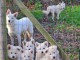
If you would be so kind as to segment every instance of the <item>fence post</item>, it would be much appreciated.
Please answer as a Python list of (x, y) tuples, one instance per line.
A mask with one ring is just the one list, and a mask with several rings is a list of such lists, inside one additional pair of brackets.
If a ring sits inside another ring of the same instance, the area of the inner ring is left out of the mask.
[(6, 6), (5, 3), (6, 5), (6, 0), (0, 0), (0, 60), (8, 60), (7, 55), (7, 39), (6, 35), (7, 37), (6, 32), (6, 22), (5, 13), (6, 15), (5, 10)]

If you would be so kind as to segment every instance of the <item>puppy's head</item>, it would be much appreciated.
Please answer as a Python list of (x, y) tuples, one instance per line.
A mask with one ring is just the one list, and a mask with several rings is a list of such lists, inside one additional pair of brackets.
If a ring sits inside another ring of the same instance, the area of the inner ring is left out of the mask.
[(6, 20), (7, 24), (9, 24), (13, 23), (16, 18), (18, 14), (18, 12), (16, 12), (12, 14), (10, 9), (8, 9), (6, 13)]
[(46, 55), (50, 58), (49, 59), (54, 60), (58, 59), (56, 58), (59, 57), (59, 50), (58, 52), (57, 47), (58, 46), (54, 45), (45, 50)]
[(11, 59), (16, 59), (17, 58), (20, 51), (20, 47), (18, 46), (14, 46), (9, 44), (7, 45), (8, 53), (8, 57)]
[(33, 52), (28, 50), (22, 50), (21, 53), (21, 59), (24, 60), (30, 60), (32, 57)]
[(47, 47), (48, 49), (48, 42), (46, 41), (42, 43), (35, 42), (37, 43), (35, 43), (36, 49), (36, 54), (38, 54), (43, 55), (44, 53), (44, 51)]
[(32, 40), (30, 41), (26, 42), (28, 41), (23, 41), (22, 44), (24, 49), (27, 50), (34, 50), (34, 46), (35, 42), (36, 41)]

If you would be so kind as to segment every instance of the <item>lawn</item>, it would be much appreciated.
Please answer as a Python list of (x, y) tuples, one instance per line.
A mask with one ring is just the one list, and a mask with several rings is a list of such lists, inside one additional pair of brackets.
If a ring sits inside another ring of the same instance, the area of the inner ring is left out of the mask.
[(60, 21), (64, 21), (68, 24), (75, 26), (80, 28), (80, 5), (76, 6), (67, 6), (63, 12), (61, 13), (60, 17)]

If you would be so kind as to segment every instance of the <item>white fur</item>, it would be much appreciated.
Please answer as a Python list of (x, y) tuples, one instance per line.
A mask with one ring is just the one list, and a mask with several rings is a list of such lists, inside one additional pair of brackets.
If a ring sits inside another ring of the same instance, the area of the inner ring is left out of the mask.
[(32, 59), (34, 59), (34, 52), (35, 48), (34, 50), (35, 46), (33, 45), (35, 45), (35, 41), (32, 37), (30, 42), (29, 40), (27, 43), (27, 41), (23, 41), (22, 43), (24, 51), (25, 50), (32, 51), (33, 52), (31, 56), (32, 56)]
[(52, 18), (54, 22), (54, 16), (55, 12), (57, 15), (57, 19), (59, 19), (59, 17), (60, 13), (64, 10), (65, 6), (65, 3), (63, 2), (61, 3), (60, 3), (57, 5), (48, 6), (47, 9), (48, 10), (43, 10), (43, 14), (44, 12), (47, 16), (50, 12), (52, 14)]
[(33, 51), (29, 50), (24, 50), (24, 48), (21, 52), (21, 60), (34, 60), (33, 55)]
[(9, 8), (6, 13), (6, 25), (8, 30), (8, 34), (9, 34), (11, 40), (11, 44), (14, 45), (14, 35), (17, 36), (18, 40), (19, 46), (21, 46), (21, 33), (24, 32), (25, 32), (24, 38), (25, 37), (24, 40), (26, 40), (26, 36), (25, 38), (26, 33), (29, 32), (32, 38), (33, 36), (33, 25), (29, 18), (28, 17), (24, 17), (18, 20), (19, 19), (16, 19), (17, 14), (18, 16), (18, 12), (16, 12), (12, 14), (10, 10)]
[(18, 46), (14, 46), (9, 44), (7, 46), (8, 52), (8, 56), (10, 59), (14, 59), (15, 60), (15, 59), (20, 60), (20, 53), (22, 48)]
[(40, 58), (41, 58), (45, 55), (44, 52), (47, 47), (48, 49), (48, 42), (46, 41), (42, 43), (35, 42), (37, 43), (35, 43), (36, 49), (36, 60), (40, 60)]
[(51, 46), (45, 50), (45, 56), (39, 60), (60, 60), (59, 53), (59, 52), (56, 45), (52, 45), (54, 46)]

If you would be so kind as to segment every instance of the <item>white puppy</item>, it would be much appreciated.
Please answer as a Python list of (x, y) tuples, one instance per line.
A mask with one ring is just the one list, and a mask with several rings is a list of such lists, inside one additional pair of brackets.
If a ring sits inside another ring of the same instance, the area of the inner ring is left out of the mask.
[(59, 53), (59, 52), (56, 45), (52, 45), (54, 46), (51, 46), (45, 50), (45, 56), (39, 60), (60, 60)]
[(22, 44), (23, 49), (28, 50), (34, 50), (35, 41), (32, 37), (31, 40), (32, 41), (23, 41)]
[(7, 46), (8, 52), (8, 56), (10, 59), (14, 59), (15, 60), (15, 59), (20, 60), (20, 53), (22, 48), (18, 46), (14, 46), (9, 44)]
[(28, 31), (29, 34), (27, 35), (31, 34), (30, 35), (29, 37), (33, 37), (33, 25), (29, 18), (28, 17), (24, 17), (18, 20), (16, 17), (17, 17), (18, 13), (19, 12), (16, 12), (12, 14), (10, 9), (8, 9), (6, 13), (6, 24), (8, 31), (8, 33), (11, 39), (11, 44), (14, 45), (14, 35), (17, 36), (18, 40), (19, 46), (21, 46), (21, 33), (24, 32), (25, 32), (24, 37), (25, 37), (24, 40), (26, 40), (26, 34)]
[(21, 52), (21, 60), (34, 60), (33, 55), (33, 51), (29, 50), (24, 50), (24, 48)]
[(24, 51), (25, 50), (32, 51), (33, 52), (32, 55), (32, 60), (34, 57), (34, 49), (35, 51), (34, 47), (35, 48), (34, 44), (35, 46), (35, 41), (32, 37), (30, 42), (29, 40), (27, 43), (27, 41), (23, 41), (22, 43)]
[(44, 52), (47, 47), (48, 49), (48, 42), (46, 41), (42, 43), (35, 42), (37, 43), (35, 43), (36, 49), (36, 60), (40, 60), (40, 57), (41, 59), (44, 55)]
[(63, 2), (61, 3), (60, 3), (57, 5), (48, 6), (47, 9), (48, 10), (43, 10), (43, 14), (44, 12), (47, 16), (50, 12), (52, 14), (52, 18), (54, 22), (54, 16), (55, 12), (57, 15), (57, 19), (59, 19), (59, 17), (60, 13), (64, 10), (65, 6), (65, 3)]

